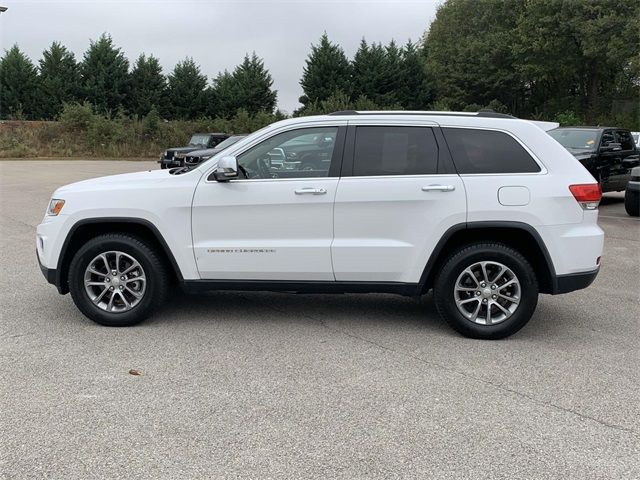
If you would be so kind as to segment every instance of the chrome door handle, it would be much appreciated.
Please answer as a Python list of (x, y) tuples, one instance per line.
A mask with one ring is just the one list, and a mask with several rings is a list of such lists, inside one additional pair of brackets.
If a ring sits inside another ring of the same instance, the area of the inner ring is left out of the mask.
[(426, 192), (429, 191), (437, 191), (448, 192), (456, 190), (454, 185), (445, 185), (431, 184), (433, 185), (423, 186), (421, 189)]
[(327, 190), (324, 188), (304, 188), (300, 189), (296, 189), (295, 192), (296, 195), (310, 194), (313, 195), (322, 195), (327, 193)]

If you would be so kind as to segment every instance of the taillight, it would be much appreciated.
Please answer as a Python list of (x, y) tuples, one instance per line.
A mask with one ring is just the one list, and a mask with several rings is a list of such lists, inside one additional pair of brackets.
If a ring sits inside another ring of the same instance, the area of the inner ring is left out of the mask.
[(582, 184), (570, 185), (569, 189), (578, 203), (586, 210), (593, 210), (597, 209), (602, 196), (600, 185), (597, 182), (592, 184)]

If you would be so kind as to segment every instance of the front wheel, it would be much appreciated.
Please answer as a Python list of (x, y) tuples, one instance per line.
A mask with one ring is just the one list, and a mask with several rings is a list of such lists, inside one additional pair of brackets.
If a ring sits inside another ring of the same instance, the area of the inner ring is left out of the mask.
[(139, 323), (150, 315), (156, 307), (162, 303), (168, 284), (168, 278), (166, 266), (156, 251), (141, 238), (125, 234), (105, 234), (89, 240), (75, 255), (71, 262), (69, 270), (69, 289), (74, 302), (80, 311), (86, 316), (97, 323), (108, 326), (129, 326)]
[(475, 243), (462, 248), (453, 254), (447, 261), (436, 278), (434, 289), (434, 297), (437, 310), (450, 326), (466, 337), (484, 339), (500, 339), (514, 334), (528, 322), (536, 308), (538, 296), (538, 285), (535, 273), (526, 259), (517, 251), (505, 245), (496, 243)]

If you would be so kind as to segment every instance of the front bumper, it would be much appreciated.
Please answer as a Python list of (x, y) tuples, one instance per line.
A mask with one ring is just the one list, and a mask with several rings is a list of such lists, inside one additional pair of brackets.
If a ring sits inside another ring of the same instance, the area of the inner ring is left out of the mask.
[(159, 164), (164, 165), (168, 168), (171, 168), (184, 166), (182, 159), (166, 159), (164, 158), (159, 160), (158, 161)]
[(45, 278), (49, 284), (56, 285), (57, 281), (57, 270), (48, 268), (43, 265), (40, 259), (40, 255), (38, 253), (36, 248), (36, 255), (40, 269)]

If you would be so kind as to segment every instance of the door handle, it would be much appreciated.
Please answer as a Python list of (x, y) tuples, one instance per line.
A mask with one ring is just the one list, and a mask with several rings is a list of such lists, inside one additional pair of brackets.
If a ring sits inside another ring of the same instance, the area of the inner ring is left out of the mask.
[(435, 191), (450, 192), (455, 190), (455, 186), (453, 185), (445, 185), (431, 184), (433, 185), (423, 186), (421, 189), (426, 192), (431, 191)]
[(327, 193), (327, 190), (324, 188), (304, 188), (300, 189), (296, 189), (295, 192), (296, 195), (310, 194), (313, 195), (322, 195)]

